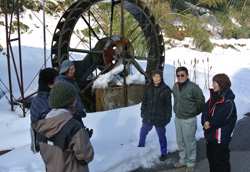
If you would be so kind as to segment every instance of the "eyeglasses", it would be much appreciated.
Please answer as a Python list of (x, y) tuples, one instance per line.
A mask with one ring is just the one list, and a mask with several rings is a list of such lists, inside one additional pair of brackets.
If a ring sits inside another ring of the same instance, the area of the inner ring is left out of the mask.
[(180, 77), (184, 77), (186, 75), (182, 74), (180, 75), (176, 75), (178, 79)]
[(68, 69), (74, 71), (75, 71), (75, 68), (70, 68), (72, 69)]

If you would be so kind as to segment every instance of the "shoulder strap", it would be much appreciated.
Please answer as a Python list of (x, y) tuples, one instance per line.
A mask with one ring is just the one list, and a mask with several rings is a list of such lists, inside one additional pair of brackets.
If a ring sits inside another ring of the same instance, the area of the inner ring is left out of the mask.
[(42, 142), (47, 144), (51, 144), (58, 147), (63, 150), (65, 150), (68, 148), (70, 141), (71, 143), (72, 138), (83, 126), (76, 120), (72, 118), (62, 127), (62, 128), (59, 133), (57, 133), (54, 137), (50, 138), (48, 138), (45, 136), (39, 133), (38, 134), (38, 138), (39, 142)]

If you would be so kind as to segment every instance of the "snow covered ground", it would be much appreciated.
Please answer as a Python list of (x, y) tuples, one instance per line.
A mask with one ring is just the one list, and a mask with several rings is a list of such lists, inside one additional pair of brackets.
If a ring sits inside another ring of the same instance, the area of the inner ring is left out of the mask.
[[(91, 141), (95, 151), (94, 161), (89, 164), (90, 172), (127, 172), (140, 167), (149, 167), (156, 163), (159, 163), (160, 149), (157, 135), (154, 128), (147, 137), (146, 147), (142, 148), (137, 147), (139, 136), (139, 131), (141, 126), (140, 109), (140, 104), (132, 106), (108, 111), (92, 113), (88, 113), (87, 118), (83, 119), (86, 126), (93, 128), (94, 132)], [(224, 49), (220, 47), (215, 47), (212, 53), (201, 52), (188, 48), (184, 48), (184, 44), (192, 45), (192, 39), (186, 39), (182, 42), (176, 41), (176, 47), (166, 51), (165, 58), (164, 79), (167, 85), (172, 87), (174, 83), (174, 77), (175, 67), (182, 65), (187, 67), (190, 71), (190, 79), (196, 82), (201, 88), (207, 100), (209, 97), (209, 92), (207, 88), (209, 80), (210, 86), (213, 75), (220, 73), (225, 73), (230, 77), (232, 84), (232, 89), (236, 96), (235, 100), (239, 119), (243, 118), (245, 113), (250, 112), (250, 59), (250, 39), (230, 40), (220, 40), (212, 39), (211, 41), (220, 45), (226, 44), (233, 45), (236, 49), (230, 48)], [(30, 123), (30, 116), (29, 111), (24, 119), (22, 116), (22, 111), (17, 105), (14, 112), (10, 111), (10, 106), (4, 95), (0, 100), (0, 150), (12, 149), (14, 150), (4, 155), (0, 156), (0, 172), (45, 172), (45, 168), (42, 160), (40, 154), (33, 154), (30, 150), (30, 135), (29, 131)], [(31, 30), (33, 30), (31, 34), (26, 33), (21, 36), (23, 61), (24, 88), (28, 87), (34, 77), (39, 71), (43, 63), (43, 47), (42, 26), (36, 29), (34, 21), (30, 20)], [(6, 52), (5, 37), (5, 27), (0, 24), (0, 44), (5, 48), (0, 54), (0, 78), (8, 87), (7, 59), (3, 52)], [(174, 121), (175, 114), (173, 113), (172, 121), (167, 125), (168, 152), (172, 152), (177, 150)], [(52, 33), (58, 19), (49, 16), (48, 23), (48, 28)], [(29, 87), (25, 94), (28, 95), (37, 90), (37, 77)], [(203, 137), (202, 127), (200, 123), (200, 114), (198, 118), (197, 140)], [(13, 91), (15, 96), (19, 98), (19, 92), (17, 82), (13, 78)], [(13, 50), (16, 57), (18, 53), (17, 46), (13, 46)], [(51, 41), (51, 35), (47, 34), (47, 40)], [(47, 47), (47, 54), (50, 54), (49, 44)], [(2, 83), (0, 83), (1, 88), (6, 91)], [(147, 66), (139, 61), (140, 66)], [(196, 59), (196, 67), (193, 66)], [(2, 15), (0, 20), (4, 20)], [(48, 66), (52, 66), (49, 61)], [(38, 16), (41, 18), (41, 12)]]

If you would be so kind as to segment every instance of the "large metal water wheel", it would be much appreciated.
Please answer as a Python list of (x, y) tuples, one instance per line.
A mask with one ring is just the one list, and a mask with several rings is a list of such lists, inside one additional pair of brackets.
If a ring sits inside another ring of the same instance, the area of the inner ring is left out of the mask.
[[(121, 27), (120, 0), (78, 0), (68, 8), (68, 9), (63, 15), (58, 23), (53, 36), (51, 53), (52, 57), (52, 66), (55, 68), (60, 68), (62, 62), (66, 59), (73, 59), (76, 69), (75, 76), (79, 87), (83, 96), (82, 99), (85, 106), (89, 111), (95, 111), (95, 100), (93, 94), (91, 94), (91, 87), (95, 79), (101, 74), (108, 72), (117, 65), (121, 63), (122, 58), (121, 54), (122, 50), (121, 36)], [(165, 57), (164, 50), (163, 37), (161, 33), (160, 28), (156, 21), (156, 19), (147, 6), (139, 0), (124, 0), (124, 23), (126, 64), (127, 63), (133, 66), (130, 72), (136, 70), (145, 76), (148, 80), (153, 70), (157, 68), (163, 69)], [(138, 61), (142, 61), (139, 65)]]

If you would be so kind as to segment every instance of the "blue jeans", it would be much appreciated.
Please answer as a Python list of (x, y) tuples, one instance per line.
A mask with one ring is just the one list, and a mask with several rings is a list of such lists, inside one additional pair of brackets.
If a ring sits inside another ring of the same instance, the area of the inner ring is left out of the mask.
[[(156, 131), (158, 136), (161, 150), (161, 154), (167, 154), (167, 139), (165, 133), (166, 135), (166, 130), (165, 126), (163, 127), (159, 127), (155, 126)], [(149, 132), (153, 127), (153, 120), (151, 120), (150, 123), (150, 125), (148, 125), (144, 123), (142, 125), (140, 132), (140, 136), (139, 145), (144, 146), (145, 146), (145, 144), (146, 138)]]

